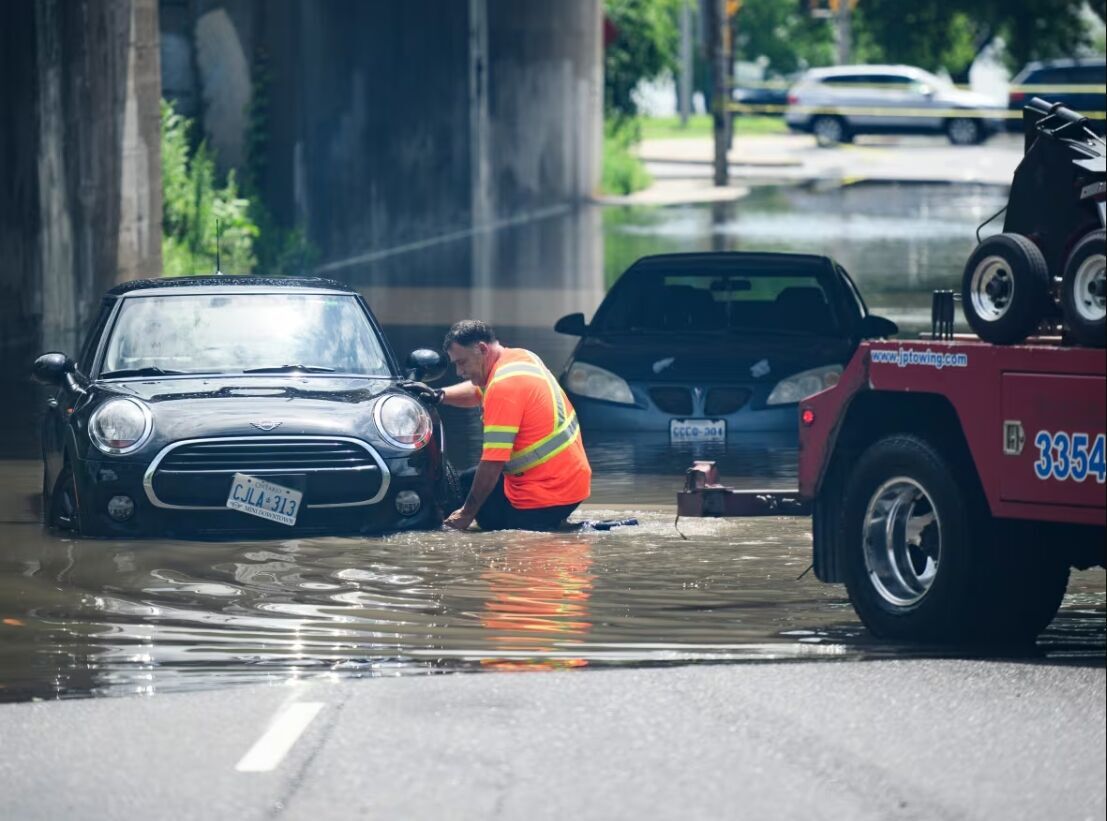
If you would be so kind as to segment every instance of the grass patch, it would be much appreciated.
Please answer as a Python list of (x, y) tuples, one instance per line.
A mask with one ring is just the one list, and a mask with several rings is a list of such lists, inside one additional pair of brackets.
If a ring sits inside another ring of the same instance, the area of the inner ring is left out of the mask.
[(653, 180), (638, 157), (632, 153), (631, 147), (638, 142), (639, 131), (634, 123), (618, 126), (609, 121), (604, 128), (602, 188), (603, 193), (611, 195), (627, 195), (648, 187)]
[[(678, 116), (645, 118), (640, 119), (640, 131), (642, 139), (711, 138), (713, 134), (713, 121), (711, 115), (697, 115), (690, 117), (686, 126), (682, 126)], [(761, 134), (785, 134), (789, 131), (782, 118), (756, 115), (738, 115), (734, 122), (736, 135)]]

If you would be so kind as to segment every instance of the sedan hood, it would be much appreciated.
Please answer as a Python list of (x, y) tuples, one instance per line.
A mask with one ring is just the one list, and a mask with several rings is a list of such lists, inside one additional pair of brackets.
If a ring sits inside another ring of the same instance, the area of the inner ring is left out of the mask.
[(375, 430), (372, 420), (373, 399), (387, 392), (397, 392), (391, 380), (342, 378), (207, 377), (192, 379), (163, 379), (101, 383), (94, 387), (91, 399), (101, 398), (110, 393), (142, 399), (149, 405), (155, 421), (155, 439), (162, 441), (236, 435), (365, 435)]
[(626, 335), (585, 338), (580, 345), (574, 359), (606, 369), (630, 381), (643, 382), (696, 382), (706, 384), (774, 382), (801, 371), (834, 363), (845, 363), (852, 351), (852, 343), (845, 339), (827, 337), (768, 335), (759, 336), (721, 335)]

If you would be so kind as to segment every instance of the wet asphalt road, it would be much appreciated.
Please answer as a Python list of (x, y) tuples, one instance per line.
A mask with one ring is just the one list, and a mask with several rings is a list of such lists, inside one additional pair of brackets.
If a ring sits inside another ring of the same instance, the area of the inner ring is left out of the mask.
[[(1096, 819), (1104, 816), (1105, 731), (1104, 670), (1043, 664), (918, 660), (882, 662), (712, 666), (538, 675), (458, 675), (223, 690), (139, 699), (104, 699), (6, 706), (0, 710), (0, 779), (7, 817), (20, 819), (93, 818), (461, 818)], [(268, 730), (311, 716), (286, 752)]]

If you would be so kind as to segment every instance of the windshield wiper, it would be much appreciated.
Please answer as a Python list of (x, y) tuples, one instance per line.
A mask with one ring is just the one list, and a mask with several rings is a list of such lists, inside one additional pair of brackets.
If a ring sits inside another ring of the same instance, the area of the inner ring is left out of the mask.
[(107, 378), (140, 376), (154, 376), (181, 375), (187, 373), (184, 371), (164, 369), (156, 366), (149, 366), (140, 368), (123, 369), (101, 373), (99, 378), (103, 379)]
[(336, 369), (318, 365), (290, 364), (286, 364), (279, 366), (272, 366), (244, 369), (242, 373), (272, 373), (295, 372), (322, 373), (333, 373)]

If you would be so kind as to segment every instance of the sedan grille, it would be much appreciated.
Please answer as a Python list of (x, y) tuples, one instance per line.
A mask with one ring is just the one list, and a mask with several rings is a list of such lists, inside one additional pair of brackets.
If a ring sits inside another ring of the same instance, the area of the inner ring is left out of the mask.
[(168, 445), (154, 461), (146, 477), (147, 497), (158, 507), (198, 509), (224, 509), (233, 473), (244, 473), (302, 490), (306, 507), (363, 505), (376, 502), (387, 488), (388, 475), (383, 463), (372, 449), (360, 440), (317, 437), (271, 437), (266, 436), (189, 441)]
[(748, 402), (750, 395), (750, 391), (742, 388), (713, 388), (708, 391), (705, 404), (705, 416), (712, 417), (726, 415), (733, 413), (741, 409)]
[(662, 411), (670, 414), (687, 416), (693, 414), (693, 404), (690, 391), (686, 388), (674, 387), (654, 387), (649, 390), (650, 397), (656, 406)]

